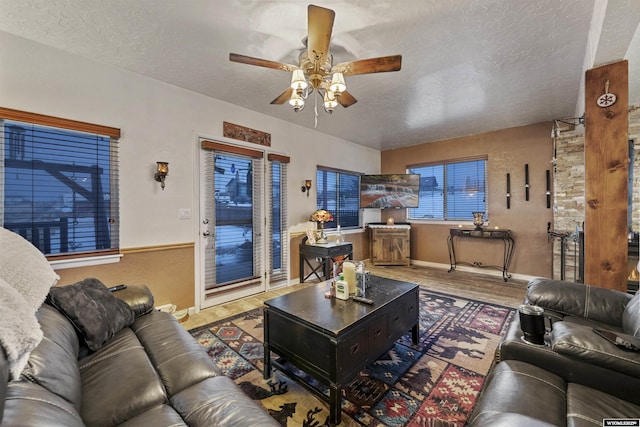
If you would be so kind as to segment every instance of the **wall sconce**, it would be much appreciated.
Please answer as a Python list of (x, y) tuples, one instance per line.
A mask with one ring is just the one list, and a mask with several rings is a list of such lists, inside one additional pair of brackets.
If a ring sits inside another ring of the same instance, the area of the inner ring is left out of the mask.
[(157, 168), (155, 173), (154, 176), (155, 181), (160, 182), (162, 190), (164, 190), (165, 186), (165, 179), (168, 174), (169, 171), (168, 162), (164, 162), (158, 161), (157, 164)]
[(305, 192), (307, 193), (307, 197), (309, 197), (310, 190), (312, 185), (312, 180), (307, 179), (305, 182), (304, 186), (301, 187), (301, 191), (304, 193)]

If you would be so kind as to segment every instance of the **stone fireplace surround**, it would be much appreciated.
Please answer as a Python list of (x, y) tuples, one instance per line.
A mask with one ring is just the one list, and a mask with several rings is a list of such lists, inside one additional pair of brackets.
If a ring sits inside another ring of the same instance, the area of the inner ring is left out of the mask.
[[(561, 129), (560, 133), (555, 142), (555, 166), (553, 170), (553, 224), (552, 229), (557, 233), (572, 233), (564, 240), (565, 248), (565, 280), (574, 281), (579, 275), (577, 271), (579, 245), (575, 242), (576, 226), (581, 231), (585, 216), (584, 127), (580, 126), (574, 129)], [(632, 232), (640, 232), (640, 106), (629, 106), (629, 124), (628, 139), (634, 141), (634, 155), (632, 209)], [(553, 278), (559, 280), (561, 276), (561, 239), (554, 239), (553, 246)], [(634, 269), (636, 260), (629, 260), (629, 267), (630, 272)]]

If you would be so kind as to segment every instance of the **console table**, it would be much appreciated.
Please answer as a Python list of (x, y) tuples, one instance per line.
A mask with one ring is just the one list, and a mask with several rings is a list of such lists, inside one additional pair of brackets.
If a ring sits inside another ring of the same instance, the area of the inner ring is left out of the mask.
[[(492, 268), (501, 270), (504, 281), (507, 281), (511, 276), (508, 270), (515, 244), (515, 242), (510, 230), (471, 229), (452, 228), (447, 239), (448, 243), (450, 262), (451, 267), (449, 272), (455, 270), (456, 266), (460, 264), (464, 264), (480, 268)], [(478, 261), (471, 262), (457, 261), (455, 251), (455, 242), (456, 238), (461, 239), (472, 238), (476, 239), (499, 240), (503, 241), (503, 266), (489, 265), (485, 265)]]
[[(335, 242), (323, 244), (307, 244), (307, 237), (305, 236), (300, 244), (299, 257), (299, 265), (300, 283), (302, 283), (314, 274), (320, 280), (325, 280), (331, 278), (331, 263), (337, 261), (335, 257), (343, 256), (347, 259), (353, 259), (353, 248), (351, 243), (336, 244)], [(305, 276), (304, 271), (304, 264), (309, 266), (312, 270), (309, 274)], [(317, 260), (320, 262), (314, 267), (310, 261)], [(322, 273), (322, 278), (319, 273)]]

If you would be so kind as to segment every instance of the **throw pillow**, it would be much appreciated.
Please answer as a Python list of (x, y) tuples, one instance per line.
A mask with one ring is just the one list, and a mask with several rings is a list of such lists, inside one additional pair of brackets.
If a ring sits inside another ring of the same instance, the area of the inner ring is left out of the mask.
[(35, 314), (31, 306), (17, 290), (0, 278), (0, 332), (0, 344), (4, 350), (9, 366), (9, 380), (17, 380), (28, 361), (31, 351), (35, 349), (43, 338), (43, 334)]
[(88, 278), (72, 285), (55, 287), (51, 289), (47, 298), (47, 302), (55, 307), (71, 321), (84, 338), (89, 349), (95, 351), (99, 349), (121, 329), (132, 324), (134, 320), (134, 312), (128, 304), (113, 295), (102, 282), (94, 278)]
[(31, 305), (34, 313), (43, 303), (50, 288), (57, 283), (59, 277), (41, 252), (27, 240), (18, 234), (4, 228), (0, 227), (0, 278), (18, 291)]

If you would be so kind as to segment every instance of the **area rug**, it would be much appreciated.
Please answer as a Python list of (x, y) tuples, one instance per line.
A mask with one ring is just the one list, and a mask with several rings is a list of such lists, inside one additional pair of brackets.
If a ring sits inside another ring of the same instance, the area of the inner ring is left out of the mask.
[[(341, 426), (463, 426), (472, 412), (486, 375), (492, 365), (495, 350), (500, 339), (514, 316), (514, 309), (441, 293), (420, 289), (420, 336), (418, 345), (412, 344), (409, 333), (398, 340), (394, 346), (355, 378), (343, 391)], [(319, 427), (328, 425), (328, 404), (295, 381), (276, 370), (269, 380), (263, 380), (263, 309), (255, 309), (190, 331), (225, 375), (233, 379), (245, 393), (258, 402), (283, 426)], [(328, 388), (302, 372), (293, 368), (298, 378), (328, 396)]]

